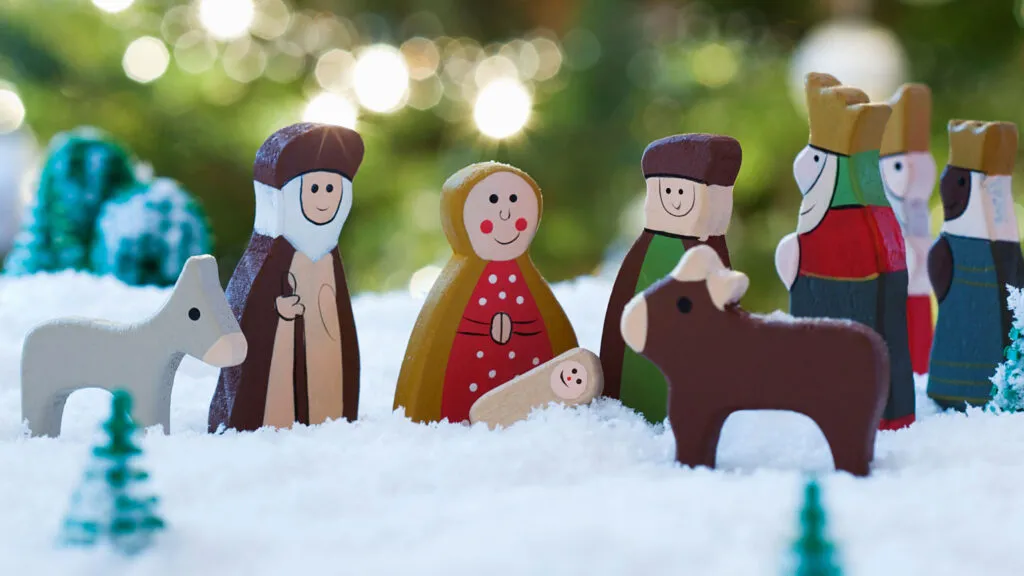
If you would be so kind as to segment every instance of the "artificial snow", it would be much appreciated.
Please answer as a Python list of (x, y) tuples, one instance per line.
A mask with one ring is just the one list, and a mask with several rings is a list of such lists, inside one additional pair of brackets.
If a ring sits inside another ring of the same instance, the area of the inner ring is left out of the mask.
[[(391, 411), (393, 392), (406, 342), (422, 301), (404, 293), (362, 295), (353, 300), (362, 356), (361, 420), (291, 430), (207, 435), (207, 410), (218, 372), (190, 358), (181, 365), (173, 393), (170, 437), (151, 429), (140, 441), (146, 452), (140, 464), (152, 474), (149, 488), (162, 499), (158, 511), (169, 526), (150, 551), (130, 560), (106, 550), (62, 550), (55, 546), (62, 517), (86, 466), (99, 423), (108, 416), (109, 393), (92, 389), (75, 393), (67, 404), (61, 439), (29, 439), (20, 421), (19, 361), (22, 338), (37, 323), (60, 316), (81, 315), (128, 322), (157, 311), (167, 291), (127, 287), (112, 279), (67, 272), (0, 280), (0, 574), (279, 575), (283, 574), (366, 575), (639, 575), (643, 574), (777, 576), (797, 529), (797, 515), (805, 471), (820, 471), (829, 529), (847, 576), (1018, 575), (1024, 573), (1024, 558), (1016, 552), (1024, 529), (1024, 415), (983, 413), (937, 414), (918, 381), (918, 422), (908, 430), (879, 433), (873, 475), (865, 480), (834, 472), (823, 436), (807, 418), (787, 413), (742, 413), (729, 419), (719, 448), (719, 470), (681, 468), (673, 462), (673, 435), (662, 426), (651, 426), (613, 400), (577, 409), (552, 408), (534, 413), (530, 420), (500, 431), (454, 424), (418, 425)], [(554, 287), (585, 347), (597, 351), (610, 282), (585, 278)]]

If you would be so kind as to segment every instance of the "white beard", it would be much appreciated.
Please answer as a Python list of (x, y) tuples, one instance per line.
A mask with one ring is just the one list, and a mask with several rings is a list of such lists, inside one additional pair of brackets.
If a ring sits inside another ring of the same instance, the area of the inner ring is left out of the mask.
[(352, 182), (343, 177), (342, 199), (334, 219), (322, 226), (309, 221), (303, 213), (301, 203), (302, 176), (299, 176), (286, 183), (280, 191), (256, 181), (256, 216), (253, 231), (274, 238), (282, 236), (298, 251), (303, 253), (312, 261), (317, 261), (337, 247), (340, 233), (352, 208)]

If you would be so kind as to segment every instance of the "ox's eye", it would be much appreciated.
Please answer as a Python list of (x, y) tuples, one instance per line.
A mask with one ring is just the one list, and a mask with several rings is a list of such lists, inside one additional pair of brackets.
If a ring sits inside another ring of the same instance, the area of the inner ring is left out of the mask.
[(198, 321), (201, 317), (201, 313), (198, 308), (192, 307), (188, 312), (188, 316), (190, 320), (194, 321)]
[(681, 313), (685, 314), (689, 313), (692, 309), (692, 303), (690, 299), (686, 297), (682, 297), (677, 300), (677, 308)]

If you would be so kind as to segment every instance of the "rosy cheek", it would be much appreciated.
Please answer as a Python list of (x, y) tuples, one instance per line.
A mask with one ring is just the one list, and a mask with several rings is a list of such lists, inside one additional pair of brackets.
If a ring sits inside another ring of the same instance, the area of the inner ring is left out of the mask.
[(489, 220), (483, 220), (480, 225), (480, 231), (485, 234), (490, 234), (493, 230), (493, 222)]
[(523, 231), (527, 228), (528, 224), (526, 218), (518, 218), (515, 223), (515, 227), (519, 232)]

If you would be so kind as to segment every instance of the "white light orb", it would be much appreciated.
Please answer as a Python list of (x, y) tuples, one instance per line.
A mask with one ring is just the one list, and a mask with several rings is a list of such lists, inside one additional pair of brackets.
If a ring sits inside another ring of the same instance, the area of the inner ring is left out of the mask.
[(255, 8), (253, 0), (199, 0), (198, 7), (199, 20), (203, 27), (215, 38), (222, 40), (228, 40), (240, 37), (247, 33), (252, 25), (255, 17)]
[(148, 36), (143, 36), (130, 43), (126, 49), (122, 61), (123, 69), (129, 78), (140, 83), (149, 83), (163, 75), (167, 68), (170, 60), (169, 51), (162, 41), (154, 37)]
[(358, 117), (357, 107), (348, 99), (340, 95), (328, 92), (323, 92), (311, 99), (306, 106), (303, 116), (303, 121), (337, 125), (352, 129), (356, 128)]
[(11, 90), (5, 89), (0, 89), (0, 134), (4, 134), (12, 132), (21, 126), (25, 117), (25, 108), (21, 99), (18, 94)]
[(389, 45), (377, 44), (367, 48), (358, 55), (353, 72), (353, 81), (356, 96), (361, 106), (373, 112), (383, 113), (395, 111), (403, 105), (407, 96), (409, 84), (409, 72), (405, 59), (399, 50)]
[(134, 2), (134, 0), (92, 0), (93, 4), (102, 11), (109, 13), (118, 13), (130, 7)]
[(532, 96), (522, 83), (512, 78), (502, 78), (493, 81), (482, 88), (478, 94), (474, 106), (473, 116), (478, 129), (484, 135), (494, 139), (504, 139), (521, 131), (529, 120), (532, 108)]
[(885, 28), (871, 22), (860, 20), (835, 20), (820, 25), (812, 30), (801, 42), (792, 55), (790, 71), (790, 84), (792, 95), (799, 109), (806, 109), (804, 85), (806, 75), (811, 72), (821, 72), (833, 75), (843, 84), (861, 89), (874, 101), (888, 100), (906, 78), (907, 62), (905, 52), (894, 34)]
[(428, 265), (418, 270), (412, 274), (409, 284), (409, 292), (414, 298), (421, 299), (425, 298), (442, 272), (440, 267), (432, 265)]

